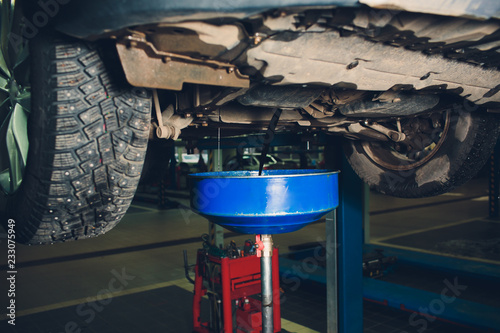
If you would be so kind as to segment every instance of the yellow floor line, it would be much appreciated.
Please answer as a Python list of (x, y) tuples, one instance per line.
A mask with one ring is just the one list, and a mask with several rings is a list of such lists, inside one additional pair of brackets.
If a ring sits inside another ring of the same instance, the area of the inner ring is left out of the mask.
[(406, 232), (395, 234), (388, 236), (376, 238), (372, 238), (371, 242), (382, 242), (391, 239), (406, 236), (415, 234), (428, 231), (435, 230), (458, 225), (478, 220), (483, 219), (485, 219), (485, 217), (476, 217), (478, 218), (473, 218), (456, 222), (453, 222), (448, 224), (435, 226), (422, 229), (414, 230)]
[(287, 330), (288, 331), (292, 332), (307, 333), (321, 333), (318, 331), (316, 331), (296, 323), (285, 319), (281, 317), (281, 324), (282, 328)]
[(481, 196), (483, 197), (480, 197), (476, 198), (470, 200), (474, 201), (489, 201), (489, 196)]
[(437, 252), (421, 249), (413, 247), (404, 246), (391, 244), (377, 241), (372, 241), (370, 244), (382, 246), (391, 247), (404, 250), (408, 250), (413, 252), (417, 252), (429, 254), (449, 257), (454, 258), (486, 263), (496, 265), (500, 265), (500, 262), (492, 260), (473, 257), (469, 257), (457, 255), (454, 255), (446, 253)]
[[(20, 317), (42, 312), (68, 307), (74, 306), (80, 304), (97, 300), (96, 296), (92, 297), (88, 297), (57, 303), (19, 311), (16, 313), (16, 317)], [(100, 296), (100, 300), (108, 299), (123, 296), (156, 289), (172, 286), (179, 286), (187, 290), (180, 282), (186, 279), (179, 279), (155, 284), (151, 285), (133, 288), (129, 289), (125, 289), (121, 291)], [(6, 314), (0, 314), (0, 320), (4, 320), (7, 319)]]
[[(129, 206), (137, 209), (146, 210), (149, 212), (157, 212), (160, 210), (153, 208), (143, 206), (131, 205)], [(137, 214), (144, 213), (146, 212), (130, 212), (132, 213), (127, 213), (127, 215)]]
[[(108, 297), (101, 296), (100, 300), (108, 299), (148, 291), (171, 286), (176, 286), (189, 292), (193, 292), (193, 285), (183, 278), (181, 279), (164, 282), (151, 285), (128, 289), (119, 292), (113, 293)], [(86, 297), (84, 298), (47, 305), (25, 310), (19, 311), (16, 314), (16, 318), (33, 314), (69, 307), (78, 305), (83, 303), (90, 302), (97, 300), (97, 297)], [(320, 332), (312, 330), (299, 324), (293, 322), (282, 318), (282, 327), (288, 330), (296, 331), (302, 333), (320, 333)], [(0, 320), (8, 319), (5, 313), (0, 315)]]

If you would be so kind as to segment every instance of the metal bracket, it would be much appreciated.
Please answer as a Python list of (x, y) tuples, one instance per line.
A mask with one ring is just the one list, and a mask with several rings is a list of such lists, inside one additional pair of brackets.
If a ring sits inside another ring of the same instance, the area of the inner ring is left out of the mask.
[(155, 107), (156, 115), (158, 123), (155, 125), (158, 138), (171, 139), (176, 140), (180, 135), (182, 129), (187, 127), (193, 121), (193, 117), (187, 117), (185, 118), (174, 114), (174, 109), (171, 104), (165, 111), (161, 112), (161, 107), (159, 101), (158, 94), (156, 88), (153, 91), (153, 96)]
[(377, 123), (369, 123), (365, 122), (364, 124), (365, 126), (381, 133), (387, 136), (391, 140), (396, 142), (400, 142), (406, 139), (406, 135), (404, 133), (392, 130), (384, 126)]
[(181, 91), (184, 83), (190, 83), (241, 88), (248, 88), (250, 81), (248, 77), (241, 74), (234, 65), (217, 61), (196, 59), (184, 56), (156, 50), (155, 46), (140, 37), (134, 36), (129, 36), (128, 38), (118, 41), (116, 45), (121, 62), (128, 82), (133, 86), (164, 89)]

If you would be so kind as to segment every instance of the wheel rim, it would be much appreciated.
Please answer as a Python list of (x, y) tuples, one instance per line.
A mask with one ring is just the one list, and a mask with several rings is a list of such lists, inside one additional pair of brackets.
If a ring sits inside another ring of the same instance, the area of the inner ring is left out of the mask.
[(17, 20), (19, 14), (15, 9), (15, 1), (0, 0), (1, 8), (0, 47), (0, 189), (7, 194), (12, 194), (18, 189), (21, 183), (26, 164), (28, 152), (28, 142), (27, 123), (30, 106), (30, 100), (29, 75), (27, 66), (28, 49), (26, 41), (19, 43), (15, 42), (13, 38), (22, 38), (11, 32), (14, 26), (18, 27)]
[[(449, 131), (451, 120), (451, 111), (447, 111), (441, 114), (441, 122), (439, 126), (433, 127), (432, 131), (423, 131), (428, 133), (427, 142), (423, 144), (417, 150), (413, 149), (410, 151), (414, 156), (407, 151), (395, 149), (399, 143), (362, 142), (362, 148), (372, 161), (381, 166), (390, 170), (401, 171), (405, 171), (417, 168), (431, 160), (439, 150), (443, 144)], [(413, 143), (413, 138), (409, 135), (403, 144), (408, 144), (410, 147)], [(419, 121), (432, 121), (430, 117), (419, 117)], [(417, 133), (421, 136), (426, 133)], [(415, 120), (409, 120), (408, 123)]]

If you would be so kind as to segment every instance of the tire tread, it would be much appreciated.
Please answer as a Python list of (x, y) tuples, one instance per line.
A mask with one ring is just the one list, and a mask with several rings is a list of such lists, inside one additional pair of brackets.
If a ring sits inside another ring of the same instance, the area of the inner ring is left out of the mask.
[[(31, 145), (25, 178), (20, 189), (14, 198), (11, 216), (16, 217), (19, 241), (29, 244), (43, 244), (95, 237), (112, 229), (121, 219), (132, 201), (140, 176), (147, 146), (151, 107), (150, 95), (145, 91), (138, 89), (116, 89), (98, 52), (92, 45), (64, 37), (55, 38), (43, 37), (34, 48), (33, 73), (34, 86), (41, 90), (33, 95), (34, 114), (30, 120), (30, 142), (36, 138), (38, 143)], [(49, 64), (49, 70), (41, 70), (45, 64)], [(122, 117), (116, 113), (123, 109)]]

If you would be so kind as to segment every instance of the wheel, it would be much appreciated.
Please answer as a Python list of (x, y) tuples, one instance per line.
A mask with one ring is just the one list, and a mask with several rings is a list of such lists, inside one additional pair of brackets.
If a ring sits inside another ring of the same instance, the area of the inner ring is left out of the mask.
[(113, 228), (122, 218), (133, 199), (142, 169), (148, 141), (150, 120), (151, 98), (147, 90), (119, 86), (124, 80), (106, 66), (102, 60), (101, 50), (90, 44), (59, 35), (41, 34), (30, 44), (31, 68), (31, 114), (28, 121), (29, 150), (25, 173), (20, 187), (15, 193), (7, 198), (7, 216), (15, 220), (17, 241), (28, 244), (43, 244), (87, 238), (102, 234)]
[(344, 146), (345, 151), (348, 161), (360, 178), (374, 189), (382, 193), (398, 197), (413, 198), (432, 196), (447, 192), (469, 180), (480, 170), (489, 157), (498, 137), (500, 123), (497, 116), (488, 114), (482, 110), (469, 112), (457, 108), (447, 111), (400, 121), (399, 125), (402, 131), (406, 135), (406, 139), (400, 143), (348, 141)]

